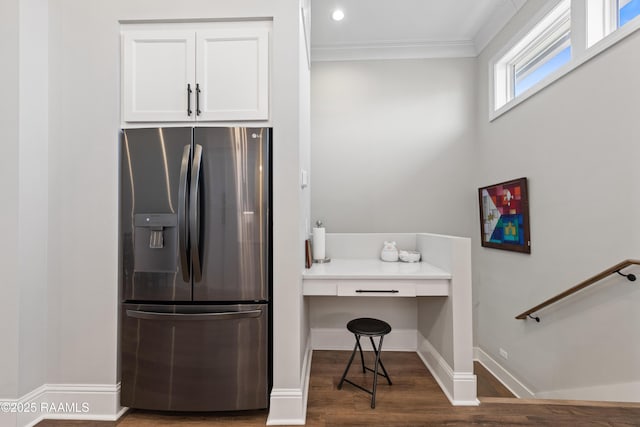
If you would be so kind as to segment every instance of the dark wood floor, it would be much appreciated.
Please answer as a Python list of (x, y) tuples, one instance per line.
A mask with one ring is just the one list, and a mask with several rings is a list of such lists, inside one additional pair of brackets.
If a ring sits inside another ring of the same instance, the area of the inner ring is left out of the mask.
[(477, 396), (480, 398), (496, 397), (497, 398), (515, 398), (515, 396), (482, 365), (478, 362), (474, 362), (474, 372), (477, 378)]
[[(346, 383), (341, 391), (336, 388), (350, 352), (332, 351), (314, 351), (310, 378), (307, 418), (307, 426), (472, 426), (640, 426), (640, 405), (629, 404), (621, 405), (578, 402), (526, 401), (516, 399), (480, 365), (475, 366), (481, 405), (477, 407), (455, 407), (451, 405), (429, 372), (415, 353), (405, 352), (384, 352), (383, 360), (393, 382), (392, 386), (387, 385), (385, 379), (380, 377), (375, 410), (370, 409), (370, 396)], [(267, 411), (231, 414), (223, 416), (207, 414), (189, 415), (175, 415), (133, 410), (116, 422), (58, 421), (42, 421), (37, 427), (83, 426), (89, 427), (216, 426), (228, 426), (239, 427), (264, 425), (267, 417)], [(354, 366), (350, 373), (350, 379), (370, 387), (372, 374), (364, 375)]]

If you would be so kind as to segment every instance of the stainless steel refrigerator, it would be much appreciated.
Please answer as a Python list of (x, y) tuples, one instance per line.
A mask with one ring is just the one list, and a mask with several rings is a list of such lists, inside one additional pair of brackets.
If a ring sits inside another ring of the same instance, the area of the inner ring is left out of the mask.
[(121, 405), (133, 408), (180, 411), (220, 411), (267, 408), (270, 383), (270, 292), (271, 286), (270, 227), (270, 128), (151, 128), (123, 130), (121, 137), (120, 225), (121, 234), (120, 343)]

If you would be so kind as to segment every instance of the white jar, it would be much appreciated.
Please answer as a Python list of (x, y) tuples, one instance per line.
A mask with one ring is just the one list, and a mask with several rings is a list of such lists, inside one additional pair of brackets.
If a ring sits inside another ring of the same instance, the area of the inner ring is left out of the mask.
[(385, 241), (381, 253), (381, 260), (388, 262), (397, 262), (399, 257), (398, 252), (395, 241)]

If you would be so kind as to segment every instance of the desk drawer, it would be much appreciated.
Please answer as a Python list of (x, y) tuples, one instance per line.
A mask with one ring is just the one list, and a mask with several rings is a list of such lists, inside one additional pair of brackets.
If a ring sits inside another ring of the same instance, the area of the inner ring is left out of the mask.
[(402, 282), (391, 280), (351, 280), (343, 282), (337, 284), (337, 296), (361, 296), (394, 297), (416, 297), (416, 284), (412, 281), (402, 280)]

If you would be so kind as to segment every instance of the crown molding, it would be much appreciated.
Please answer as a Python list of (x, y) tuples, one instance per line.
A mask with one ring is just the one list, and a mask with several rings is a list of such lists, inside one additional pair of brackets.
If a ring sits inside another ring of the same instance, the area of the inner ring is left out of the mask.
[(401, 59), (436, 58), (473, 57), (477, 55), (474, 42), (470, 40), (462, 40), (458, 41), (380, 41), (352, 44), (312, 45), (312, 62), (331, 61), (370, 60)]
[(359, 43), (341, 43), (311, 46), (311, 62), (334, 61), (369, 60), (404, 59), (444, 58), (476, 57), (528, 0), (504, 0), (494, 11), (488, 20), (480, 28), (472, 40), (437, 41), (429, 40), (388, 40)]

